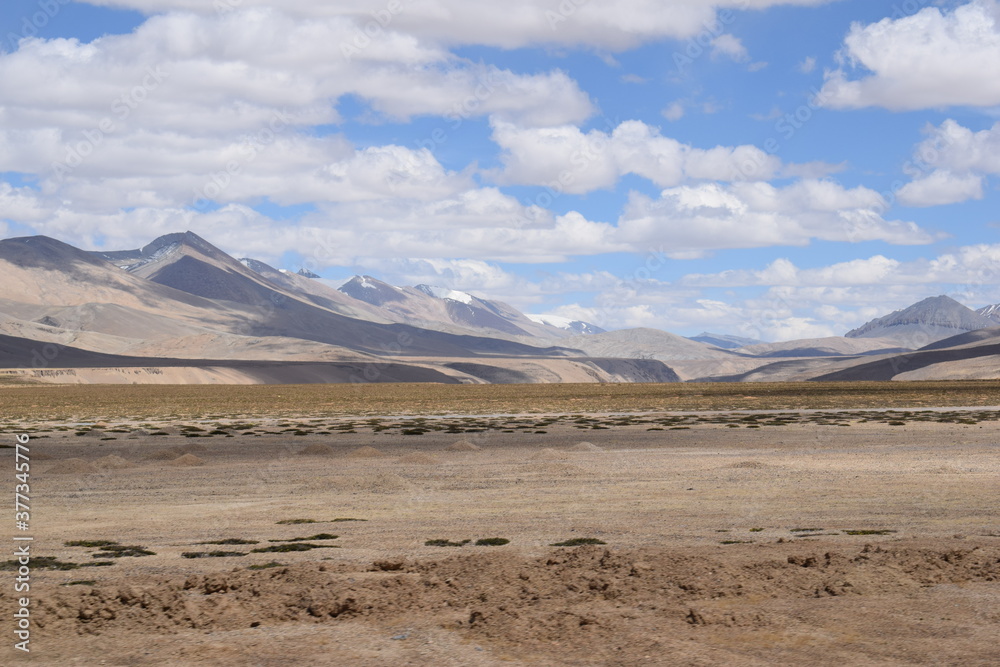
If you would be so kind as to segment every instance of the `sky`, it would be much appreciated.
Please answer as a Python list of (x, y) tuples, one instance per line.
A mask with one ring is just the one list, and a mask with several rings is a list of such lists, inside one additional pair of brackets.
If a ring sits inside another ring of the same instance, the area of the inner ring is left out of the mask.
[(0, 237), (44, 234), (86, 249), (134, 249), (163, 234), (190, 229), (236, 257), (253, 257), (287, 270), (310, 269), (333, 283), (364, 273), (398, 285), (433, 284), (507, 302), (527, 313), (563, 315), (609, 328), (654, 327), (689, 336), (708, 330), (770, 341), (836, 335), (929, 296), (947, 294), (973, 308), (1000, 302), (1000, 0), (510, 0), (488, 4), (459, 0), (88, 0), (4, 0), (0, 16)]

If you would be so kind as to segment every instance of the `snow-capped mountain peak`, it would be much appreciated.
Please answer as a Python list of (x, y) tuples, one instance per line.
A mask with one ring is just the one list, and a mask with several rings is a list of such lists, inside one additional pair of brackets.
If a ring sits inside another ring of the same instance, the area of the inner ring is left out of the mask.
[(415, 289), (419, 290), (424, 293), (439, 299), (448, 299), (470, 305), (472, 304), (475, 298), (470, 294), (464, 292), (441, 287), (426, 285), (415, 285)]
[(578, 334), (586, 334), (590, 335), (602, 333), (606, 331), (590, 323), (561, 316), (551, 315), (526, 314), (526, 317), (536, 323), (554, 327)]

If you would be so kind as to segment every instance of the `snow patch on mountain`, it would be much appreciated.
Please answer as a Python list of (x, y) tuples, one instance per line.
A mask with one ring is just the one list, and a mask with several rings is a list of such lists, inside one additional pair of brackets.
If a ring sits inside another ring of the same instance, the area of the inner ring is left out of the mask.
[(414, 288), (430, 296), (441, 299), (448, 299), (460, 302), (470, 306), (475, 299), (471, 294), (447, 288), (427, 285), (418, 285)]
[(536, 323), (549, 326), (579, 334), (595, 335), (606, 331), (590, 323), (561, 316), (553, 315), (526, 314), (526, 317)]

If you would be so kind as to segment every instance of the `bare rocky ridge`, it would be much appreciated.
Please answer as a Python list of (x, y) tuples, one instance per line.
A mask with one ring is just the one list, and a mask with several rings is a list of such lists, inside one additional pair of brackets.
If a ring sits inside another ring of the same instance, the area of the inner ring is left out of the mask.
[(871, 321), (864, 325), (847, 333), (847, 338), (890, 338), (899, 342), (901, 346), (913, 349), (918, 348), (936, 341), (966, 332), (996, 326), (996, 322), (970, 309), (947, 296), (942, 295), (925, 299), (909, 307)]

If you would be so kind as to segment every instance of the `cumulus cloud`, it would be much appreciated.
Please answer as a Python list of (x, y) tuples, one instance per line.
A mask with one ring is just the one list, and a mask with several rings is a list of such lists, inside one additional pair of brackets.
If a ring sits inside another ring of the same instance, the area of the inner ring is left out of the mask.
[(949, 118), (938, 127), (929, 127), (926, 131), (927, 137), (915, 148), (912, 159), (904, 169), (914, 180), (901, 188), (898, 194), (901, 202), (910, 206), (931, 206), (963, 202), (970, 199), (982, 199), (985, 176), (1000, 174), (1000, 122), (989, 128), (976, 133)]
[(336, 122), (336, 100), (351, 93), (369, 101), (374, 111), (399, 120), (422, 114), (469, 116), (494, 114), (528, 123), (578, 122), (592, 113), (590, 101), (571, 79), (559, 71), (523, 75), (491, 66), (467, 63), (438, 46), (425, 44), (405, 33), (387, 32), (356, 53), (345, 56), (340, 45), (352, 43), (358, 27), (352, 20), (342, 17), (302, 21), (272, 8), (239, 10), (221, 16), (180, 13), (152, 16), (131, 34), (107, 36), (84, 45), (75, 40), (24, 39), (16, 52), (0, 56), (0, 85), (4, 91), (5, 127), (38, 126), (93, 129), (95, 121), (109, 115), (120, 129), (139, 124), (190, 134), (199, 132), (244, 131), (264, 126), (277, 109), (292, 114), (302, 126)]
[(577, 127), (568, 125), (543, 128), (526, 128), (493, 119), (493, 140), (503, 149), (502, 160), (504, 168), (495, 175), (499, 183), (545, 185), (558, 191), (578, 194), (614, 186), (625, 173), (639, 175), (662, 187), (675, 185), (692, 180), (718, 180), (722, 181), (765, 180), (775, 177), (782, 165), (779, 159), (754, 146), (718, 147), (707, 149), (695, 148), (661, 134), (659, 129), (635, 120), (623, 122), (609, 131), (592, 130), (586, 133)]
[[(628, 49), (649, 41), (665, 38), (685, 39), (699, 34), (717, 23), (717, 11), (729, 9), (752, 10), (784, 5), (817, 6), (833, 0), (621, 0), (615, 3), (547, 0), (511, 0), (501, 3), (475, 3), (464, 0), (400, 0), (341, 0), (337, 2), (316, 2), (312, 0), (286, 0), (281, 5), (284, 12), (302, 19), (346, 18), (376, 35), (388, 29), (418, 36), (422, 39), (447, 45), (478, 44), (509, 49), (538, 45), (590, 46), (614, 51)], [(87, 0), (90, 4), (135, 9), (149, 13), (176, 10), (213, 14), (233, 8), (270, 6), (274, 0), (108, 0)]]
[(723, 184), (714, 183), (665, 189), (656, 200), (634, 192), (619, 222), (620, 238), (634, 244), (664, 245), (687, 256), (693, 251), (707, 251), (720, 248), (743, 248), (788, 245), (805, 245), (814, 240), (853, 242), (880, 240), (896, 244), (926, 244), (935, 238), (914, 223), (884, 219), (880, 214), (883, 204), (880, 194), (863, 187), (848, 189), (832, 181), (806, 180), (781, 188), (763, 182)]
[(730, 34), (726, 33), (715, 38), (712, 42), (712, 55), (715, 57), (726, 57), (738, 63), (743, 63), (749, 61), (750, 57), (746, 48), (740, 39)]
[(981, 199), (983, 195), (983, 185), (981, 177), (973, 174), (956, 174), (946, 170), (936, 170), (930, 174), (906, 184), (896, 192), (899, 200), (903, 205), (918, 207), (926, 207), (958, 203), (972, 199)]
[(922, 258), (905, 262), (879, 255), (815, 268), (801, 269), (787, 258), (779, 258), (761, 269), (729, 270), (714, 274), (687, 274), (678, 283), (690, 287), (719, 287), (730, 288), (760, 286), (790, 288), (809, 290), (821, 288), (833, 290), (862, 287), (875, 290), (905, 287), (907, 296), (927, 291), (925, 287), (913, 286), (940, 285), (959, 286), (961, 290), (991, 289), (1000, 284), (1000, 244), (978, 244), (958, 248), (930, 259)]
[(870, 25), (854, 24), (846, 38), (841, 56), (843, 66), (826, 74), (826, 81), (817, 98), (823, 105), (833, 108), (858, 108), (876, 106), (894, 110), (908, 110), (961, 105), (988, 107), (1000, 104), (1000, 4), (995, 0), (975, 0), (949, 11), (930, 6), (911, 16), (895, 19), (887, 18)]

